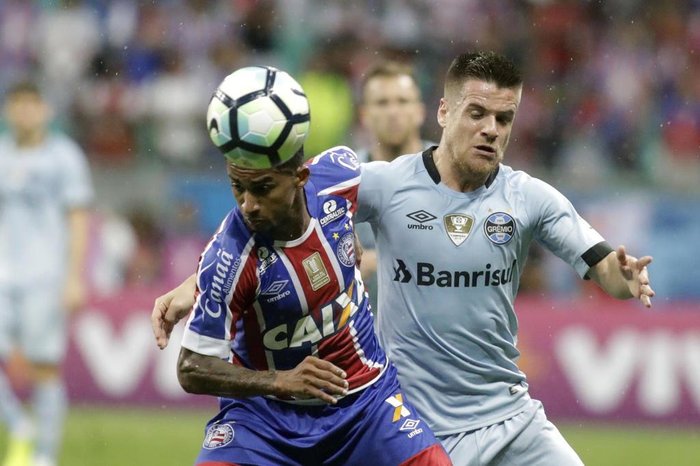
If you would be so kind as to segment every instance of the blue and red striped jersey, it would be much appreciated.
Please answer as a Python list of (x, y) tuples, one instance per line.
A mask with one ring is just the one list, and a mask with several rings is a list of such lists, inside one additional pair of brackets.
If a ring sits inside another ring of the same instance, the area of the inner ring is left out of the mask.
[(311, 175), (304, 188), (311, 221), (301, 237), (291, 241), (271, 240), (248, 229), (238, 207), (230, 211), (200, 257), (197, 279), (197, 299), (185, 329), (182, 345), (193, 352), (228, 359), (231, 363), (255, 370), (288, 370), (300, 363), (306, 356), (313, 355), (331, 362), (346, 371), (350, 393), (364, 388), (380, 376), (387, 364), (386, 355), (378, 343), (363, 283), (355, 263), (353, 216), (355, 212), (360, 174), (358, 159), (348, 147), (335, 147), (308, 161)]

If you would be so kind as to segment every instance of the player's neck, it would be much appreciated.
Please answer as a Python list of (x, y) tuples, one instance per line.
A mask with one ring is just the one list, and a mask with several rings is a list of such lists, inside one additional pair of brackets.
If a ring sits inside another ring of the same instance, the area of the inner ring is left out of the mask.
[(286, 241), (291, 241), (300, 238), (306, 231), (311, 220), (311, 217), (308, 211), (304, 189), (301, 189), (299, 194), (296, 196), (289, 213), (288, 221), (284, 223), (284, 227), (275, 233), (274, 238), (275, 240)]
[(372, 160), (391, 161), (402, 155), (420, 152), (423, 148), (422, 140), (418, 137), (413, 137), (401, 144), (393, 145), (382, 143), (378, 141), (373, 145), (373, 149), (371, 155)]
[(455, 163), (454, 159), (450, 156), (449, 152), (440, 145), (433, 153), (433, 159), (442, 183), (451, 189), (458, 192), (470, 192), (478, 189), (485, 185), (488, 178), (491, 173), (474, 173), (467, 170), (460, 169)]
[(31, 148), (39, 146), (44, 142), (46, 135), (45, 131), (35, 130), (37, 131), (16, 132), (14, 135), (16, 145), (20, 148)]

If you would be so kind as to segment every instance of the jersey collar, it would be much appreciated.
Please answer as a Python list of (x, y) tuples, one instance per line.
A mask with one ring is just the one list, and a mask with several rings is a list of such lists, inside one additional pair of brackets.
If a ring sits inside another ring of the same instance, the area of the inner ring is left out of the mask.
[[(439, 184), (441, 180), (439, 172), (435, 164), (433, 157), (433, 152), (439, 146), (433, 145), (427, 149), (422, 153), (422, 157), (424, 165), (429, 175), (435, 184)], [(485, 183), (485, 187), (489, 188), (495, 179), (499, 171), (500, 165), (490, 174)]]

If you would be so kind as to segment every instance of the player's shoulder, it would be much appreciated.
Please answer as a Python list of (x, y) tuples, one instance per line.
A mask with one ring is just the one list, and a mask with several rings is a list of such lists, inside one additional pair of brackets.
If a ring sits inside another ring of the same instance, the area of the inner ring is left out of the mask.
[(419, 173), (426, 171), (421, 154), (408, 154), (400, 156), (390, 162), (386, 161), (373, 161), (362, 164), (362, 183), (380, 183), (388, 187), (398, 183), (404, 183)]
[(8, 153), (14, 145), (13, 140), (9, 132), (2, 132), (0, 135), (0, 147), (2, 150), (0, 153), (0, 157)]
[(502, 164), (499, 169), (499, 177), (503, 178), (506, 189), (522, 199), (525, 204), (531, 208), (539, 210), (547, 205), (557, 205), (566, 202), (566, 198), (557, 189), (547, 182), (522, 170), (516, 170), (511, 167)]
[(524, 191), (533, 192), (553, 189), (551, 185), (545, 181), (530, 174), (522, 170), (516, 170), (509, 166), (501, 164), (499, 168), (499, 174), (508, 186)]
[(67, 135), (61, 132), (51, 132), (48, 137), (46, 142), (48, 150), (50, 151), (53, 157), (61, 157), (69, 159), (81, 159), (85, 158), (84, 152), (77, 142)]
[(341, 184), (345, 184), (355, 182), (359, 183), (360, 169), (360, 163), (354, 151), (348, 147), (344, 146), (336, 146), (325, 151), (307, 161), (307, 165), (311, 172), (311, 178), (316, 186), (320, 189)]
[(206, 248), (216, 251), (225, 250), (228, 254), (239, 255), (248, 247), (248, 243), (252, 241), (254, 236), (244, 223), (242, 215), (238, 207), (234, 206), (223, 219)]

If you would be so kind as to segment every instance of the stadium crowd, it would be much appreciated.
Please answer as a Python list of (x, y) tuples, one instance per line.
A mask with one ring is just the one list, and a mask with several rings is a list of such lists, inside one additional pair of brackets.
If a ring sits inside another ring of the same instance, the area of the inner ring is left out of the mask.
[[(309, 152), (341, 143), (360, 148), (368, 143), (354, 109), (363, 72), (379, 57), (390, 57), (414, 66), (428, 108), (435, 108), (441, 93), (441, 71), (456, 52), (476, 47), (498, 51), (513, 57), (523, 69), (527, 86), (507, 163), (572, 189), (590, 193), (614, 184), (614, 189), (655, 187), (664, 191), (697, 193), (700, 182), (700, 86), (696, 77), (700, 69), (700, 2), (693, 0), (650, 2), (638, 0), (578, 1), (511, 0), (503, 3), (471, 0), (366, 0), (348, 3), (341, 0), (171, 0), (158, 2), (89, 0), (6, 0), (0, 6), (0, 92), (27, 74), (37, 78), (57, 110), (57, 124), (74, 136), (88, 154), (95, 180), (102, 245), (94, 260), (113, 267), (94, 268), (102, 275), (94, 280), (105, 292), (130, 280), (140, 283), (184, 275), (212, 226), (205, 218), (206, 198), (184, 195), (200, 183), (210, 190), (218, 158), (204, 132), (204, 110), (212, 89), (232, 69), (251, 64), (278, 65), (297, 76), (309, 95), (312, 108), (312, 133), (307, 145)], [(433, 116), (428, 114), (423, 137), (434, 140), (440, 132)], [(176, 210), (176, 221), (152, 221), (159, 211)], [(159, 262), (164, 249), (176, 251)], [(220, 219), (221, 209), (210, 216)], [(177, 247), (167, 240), (176, 236)]]

